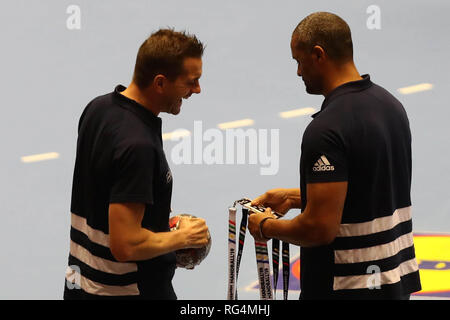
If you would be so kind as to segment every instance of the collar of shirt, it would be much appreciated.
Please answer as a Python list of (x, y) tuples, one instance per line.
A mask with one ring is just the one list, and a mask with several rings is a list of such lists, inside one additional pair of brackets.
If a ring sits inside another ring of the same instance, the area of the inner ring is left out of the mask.
[(366, 74), (361, 76), (363, 79), (355, 81), (348, 82), (341, 85), (336, 88), (329, 93), (326, 97), (321, 106), (321, 110), (311, 116), (314, 118), (324, 110), (330, 102), (340, 96), (348, 93), (360, 91), (369, 88), (373, 84), (370, 79), (370, 75)]
[(123, 85), (117, 85), (114, 91), (114, 95), (117, 99), (120, 105), (131, 112), (135, 113), (139, 118), (147, 124), (153, 129), (161, 136), (162, 123), (162, 119), (154, 114), (149, 110), (142, 105), (131, 99), (121, 94), (122, 91), (126, 89)]

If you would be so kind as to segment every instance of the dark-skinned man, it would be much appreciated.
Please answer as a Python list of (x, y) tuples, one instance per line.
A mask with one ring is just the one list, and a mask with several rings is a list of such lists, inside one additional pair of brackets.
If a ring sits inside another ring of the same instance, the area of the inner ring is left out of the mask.
[[(293, 32), (290, 45), (293, 59), (298, 63), (297, 75), (301, 77), (309, 94), (323, 95), (325, 99), (303, 134), (300, 164), (300, 188), (284, 189), (273, 189), (254, 199), (252, 203), (268, 207), (265, 213), (249, 215), (249, 231), (258, 240), (279, 239), (301, 247), (300, 265), (301, 299), (410, 299), (410, 294), (421, 289), (418, 267), (413, 244), (410, 190), (411, 186), (411, 134), (407, 115), (401, 103), (383, 88), (373, 83), (368, 75), (360, 75), (353, 61), (353, 48), (350, 29), (346, 22), (336, 15), (325, 12), (316, 12), (301, 21)], [(284, 214), (292, 208), (300, 208), (302, 213), (291, 219), (273, 219), (270, 211), (274, 210)]]

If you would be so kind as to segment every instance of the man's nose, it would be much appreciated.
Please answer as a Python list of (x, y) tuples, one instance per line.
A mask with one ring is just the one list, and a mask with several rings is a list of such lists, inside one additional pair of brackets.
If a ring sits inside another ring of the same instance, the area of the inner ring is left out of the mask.
[(200, 94), (199, 93), (201, 92), (201, 88), (199, 83), (198, 82), (192, 91), (192, 93)]

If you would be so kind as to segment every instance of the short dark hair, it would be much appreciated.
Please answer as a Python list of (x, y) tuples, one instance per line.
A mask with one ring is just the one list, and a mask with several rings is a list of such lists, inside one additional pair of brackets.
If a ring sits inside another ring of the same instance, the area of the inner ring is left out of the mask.
[(350, 28), (344, 20), (335, 14), (327, 12), (317, 12), (309, 15), (300, 22), (294, 30), (293, 34), (298, 49), (311, 50), (317, 45), (323, 48), (326, 53), (332, 60), (341, 62), (353, 59), (353, 47)]
[(156, 75), (161, 74), (172, 80), (176, 79), (183, 71), (183, 63), (184, 59), (190, 57), (197, 58), (201, 58), (203, 54), (204, 48), (203, 44), (193, 35), (188, 34), (184, 31), (178, 32), (171, 29), (161, 29), (151, 34), (140, 46), (137, 56), (134, 73), (133, 80), (139, 88), (143, 89), (149, 85)]

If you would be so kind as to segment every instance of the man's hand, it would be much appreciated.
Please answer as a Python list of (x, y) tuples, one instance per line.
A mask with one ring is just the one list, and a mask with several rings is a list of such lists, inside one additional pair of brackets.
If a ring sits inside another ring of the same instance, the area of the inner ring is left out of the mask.
[[(311, 247), (327, 245), (333, 242), (339, 231), (341, 224), (343, 210), (345, 203), (348, 184), (347, 180), (340, 182), (335, 182), (313, 183), (307, 184), (307, 205), (303, 212), (290, 220), (285, 219), (267, 220), (263, 223), (263, 235), (267, 238), (275, 238), (282, 241), (305, 247)], [(258, 240), (262, 239), (259, 229), (259, 225), (262, 219), (270, 215), (270, 211), (266, 209), (266, 213), (249, 215), (249, 229), (253, 236)], [(275, 192), (275, 195), (280, 194)]]
[(268, 241), (268, 237), (267, 239), (264, 234), (261, 234), (260, 225), (263, 219), (267, 218), (272, 219), (274, 219), (274, 215), (272, 212), (271, 208), (266, 208), (265, 212), (263, 213), (255, 213), (249, 214), (248, 221), (248, 228), (251, 234), (257, 242), (258, 241), (264, 242)]
[(142, 222), (145, 211), (145, 204), (141, 203), (111, 203), (109, 207), (109, 226), (110, 246), (111, 252), (117, 261), (125, 262), (128, 261), (139, 261), (151, 259), (161, 255), (181, 249), (202, 247), (208, 244), (209, 238), (208, 229), (204, 220), (200, 218), (184, 219), (180, 220), (180, 227), (177, 231), (159, 232), (154, 232), (142, 227)]
[(290, 189), (280, 188), (276, 188), (268, 191), (262, 195), (254, 199), (251, 204), (254, 205), (261, 205), (272, 208), (275, 211), (283, 215), (285, 215), (290, 209), (295, 208), (300, 208), (301, 204), (300, 194), (300, 190), (297, 188)]
[(181, 217), (179, 228), (180, 232), (183, 232), (185, 245), (184, 243), (183, 248), (199, 248), (203, 247), (207, 245), (210, 237), (209, 233), (208, 228), (204, 219), (200, 218)]

